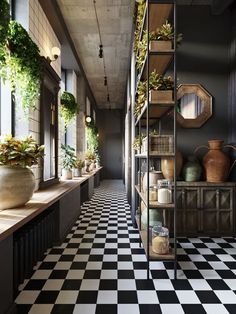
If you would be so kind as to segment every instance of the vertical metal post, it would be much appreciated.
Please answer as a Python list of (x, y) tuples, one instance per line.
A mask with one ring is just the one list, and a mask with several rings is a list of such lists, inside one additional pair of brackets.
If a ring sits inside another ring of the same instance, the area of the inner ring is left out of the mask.
[(147, 254), (147, 279), (149, 279), (149, 266), (150, 266), (149, 262), (150, 258), (150, 248), (149, 243), (150, 239), (149, 228), (150, 219), (149, 214), (149, 205), (150, 207), (149, 200), (149, 180), (150, 182), (149, 172), (150, 164), (149, 166), (150, 160), (149, 161), (150, 155), (150, 151), (149, 153), (150, 147), (149, 128), (149, 13), (150, 5), (149, 0), (147, 0), (147, 102), (146, 121), (146, 126), (147, 146), (147, 205)]
[(177, 33), (177, 27), (176, 4), (176, 0), (174, 0), (174, 104), (175, 102), (174, 111), (174, 201), (174, 251), (174, 279), (178, 278), (177, 277), (177, 250), (176, 229), (176, 220), (177, 200), (177, 185), (176, 181), (177, 179), (176, 175), (177, 175), (176, 167), (176, 163), (177, 143), (176, 120), (177, 100), (177, 73), (176, 66), (177, 68), (176, 59), (176, 51), (177, 45), (176, 41)]

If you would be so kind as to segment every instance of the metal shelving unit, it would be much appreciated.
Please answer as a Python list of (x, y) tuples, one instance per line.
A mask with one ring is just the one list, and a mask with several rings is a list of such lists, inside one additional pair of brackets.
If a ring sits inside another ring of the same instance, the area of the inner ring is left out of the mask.
[[(159, 52), (150, 51), (149, 46), (149, 35), (147, 42), (147, 51), (144, 63), (136, 79), (136, 92), (140, 80), (147, 80), (147, 99), (139, 115), (134, 122), (135, 134), (141, 136), (142, 128), (145, 128), (147, 141), (147, 153), (141, 152), (141, 148), (135, 156), (135, 170), (136, 183), (135, 188), (136, 204), (136, 208), (140, 207), (140, 213), (138, 217), (136, 214), (136, 220), (140, 233), (140, 246), (143, 245), (147, 258), (147, 277), (149, 280), (150, 270), (150, 266), (149, 262), (154, 260), (161, 261), (173, 261), (174, 265), (174, 277), (177, 278), (177, 254), (176, 231), (176, 141), (176, 109), (177, 97), (176, 93), (177, 83), (176, 60), (176, 0), (146, 0), (146, 5), (139, 40), (141, 40), (143, 32), (146, 30), (148, 34), (155, 29), (159, 27), (172, 16), (174, 32), (173, 49)], [(149, 184), (150, 180), (148, 171), (153, 160), (160, 159), (166, 157), (174, 158), (174, 171), (173, 194), (173, 203), (169, 204), (161, 204), (156, 201), (150, 201), (149, 196)], [(156, 254), (152, 250), (149, 228), (150, 224), (150, 216), (149, 209), (171, 211), (173, 215), (173, 231), (172, 229), (173, 241), (169, 254), (163, 255)], [(159, 133), (161, 130), (161, 122), (162, 118), (167, 116), (170, 112), (173, 120), (174, 152), (167, 154), (152, 154), (150, 151), (150, 129), (155, 123), (159, 122)], [(174, 83), (173, 102), (155, 103), (150, 101), (149, 96), (149, 75), (155, 69), (159, 75), (164, 75), (172, 65)], [(148, 174), (147, 177), (147, 193), (143, 193), (141, 185), (141, 164), (145, 160)], [(147, 226), (145, 231), (142, 227), (141, 218), (141, 201), (147, 208)]]

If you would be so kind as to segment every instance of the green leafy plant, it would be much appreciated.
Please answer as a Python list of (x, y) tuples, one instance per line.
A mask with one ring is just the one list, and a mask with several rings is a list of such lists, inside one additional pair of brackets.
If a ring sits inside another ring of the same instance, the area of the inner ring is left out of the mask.
[(8, 27), (10, 20), (10, 8), (9, 3), (5, 0), (1, 0), (0, 5), (0, 57), (1, 59), (6, 42)]
[(76, 160), (77, 158), (75, 154), (75, 149), (72, 147), (68, 145), (63, 145), (62, 143), (61, 147), (63, 154), (63, 158), (62, 163), (63, 169), (70, 170), (71, 170), (76, 167), (75, 166)]
[(96, 156), (94, 152), (90, 150), (87, 150), (85, 153), (85, 160), (92, 162), (95, 162), (96, 158)]
[(138, 50), (138, 45), (141, 31), (142, 27), (145, 10), (146, 4), (146, 0), (136, 0), (137, 8), (136, 23), (135, 40), (134, 51), (137, 52)]
[(38, 46), (33, 41), (25, 29), (20, 24), (15, 21), (11, 21), (9, 24), (5, 42), (0, 50), (0, 76), (5, 80), (9, 81), (12, 91), (16, 97), (19, 97), (22, 105), (25, 110), (30, 108), (35, 110), (35, 100), (39, 98), (41, 67), (41, 61)]
[(86, 130), (87, 142), (88, 150), (95, 154), (97, 161), (100, 158), (98, 152), (99, 141), (98, 134), (98, 130), (95, 124), (93, 118), (92, 121), (90, 123), (86, 123)]
[(32, 137), (28, 137), (22, 140), (15, 138), (10, 135), (0, 138), (0, 165), (10, 166), (17, 167), (21, 167), (23, 168), (38, 164), (39, 159), (43, 157), (44, 146), (40, 146), (36, 144), (36, 142)]
[(134, 140), (132, 146), (134, 150), (139, 150), (141, 148), (143, 140), (145, 137), (145, 135), (143, 134), (141, 134), (137, 136)]
[[(150, 40), (165, 41), (170, 41), (174, 40), (174, 30), (171, 24), (167, 21), (159, 28), (158, 28), (154, 31), (150, 32)], [(178, 46), (181, 42), (183, 38), (183, 33), (182, 35), (181, 33), (176, 36), (176, 42)]]
[(148, 38), (146, 30), (145, 32), (144, 30), (142, 40), (138, 43), (137, 48), (138, 46), (136, 61), (136, 68), (140, 71), (144, 63), (147, 51), (147, 44)]
[(147, 82), (145, 81), (140, 81), (138, 85), (136, 99), (136, 101), (134, 109), (134, 113), (136, 117), (141, 113), (141, 109), (142, 109), (144, 105), (146, 100), (147, 100)]
[(165, 77), (161, 75), (159, 75), (155, 70), (150, 74), (149, 81), (149, 86), (150, 90), (173, 90), (174, 88), (174, 84), (173, 80), (171, 76)]
[(85, 161), (83, 160), (79, 157), (77, 157), (75, 163), (75, 168), (82, 169), (85, 165)]
[(61, 111), (62, 117), (63, 117), (65, 122), (65, 126), (67, 127), (69, 123), (76, 115), (79, 111), (79, 105), (76, 101), (74, 95), (68, 92), (64, 91), (62, 95), (61, 96)]

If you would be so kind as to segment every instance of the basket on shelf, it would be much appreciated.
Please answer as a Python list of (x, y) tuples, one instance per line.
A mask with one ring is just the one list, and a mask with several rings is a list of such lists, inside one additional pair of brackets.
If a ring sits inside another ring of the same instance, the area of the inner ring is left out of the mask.
[[(149, 139), (149, 143), (150, 147), (149, 150), (150, 154), (156, 155), (161, 154), (173, 154), (174, 152), (174, 136), (172, 135), (150, 135)], [(141, 153), (147, 153), (147, 137), (145, 137), (142, 142)]]

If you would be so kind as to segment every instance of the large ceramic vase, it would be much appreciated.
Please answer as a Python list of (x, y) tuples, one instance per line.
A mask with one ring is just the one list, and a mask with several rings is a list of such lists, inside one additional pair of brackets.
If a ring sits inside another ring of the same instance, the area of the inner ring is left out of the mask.
[[(163, 212), (162, 210), (150, 209), (149, 210), (149, 225), (152, 227), (158, 223), (158, 222), (162, 222), (162, 224), (164, 219), (163, 216)], [(142, 226), (146, 229), (147, 227), (147, 209), (146, 206), (142, 212), (141, 219)]]
[(203, 159), (203, 164), (206, 174), (206, 181), (208, 182), (221, 183), (226, 181), (228, 177), (229, 173), (230, 165), (230, 159), (222, 150), (222, 146), (224, 142), (221, 140), (210, 140), (212, 141), (208, 141), (209, 149), (209, 150), (206, 154)]
[[(161, 160), (161, 168), (164, 178), (168, 180), (173, 180), (174, 178), (174, 158), (168, 157), (163, 157)], [(179, 177), (182, 167), (183, 163), (183, 159), (182, 155), (178, 150), (176, 153), (176, 176)]]
[(184, 165), (182, 173), (185, 181), (188, 182), (194, 182), (199, 181), (201, 176), (202, 170), (202, 168), (199, 162), (195, 156), (190, 156), (189, 155), (188, 160)]
[(35, 186), (35, 178), (33, 173), (30, 169), (18, 167), (0, 166), (0, 210), (14, 208), (21, 206), (28, 202), (32, 196)]

